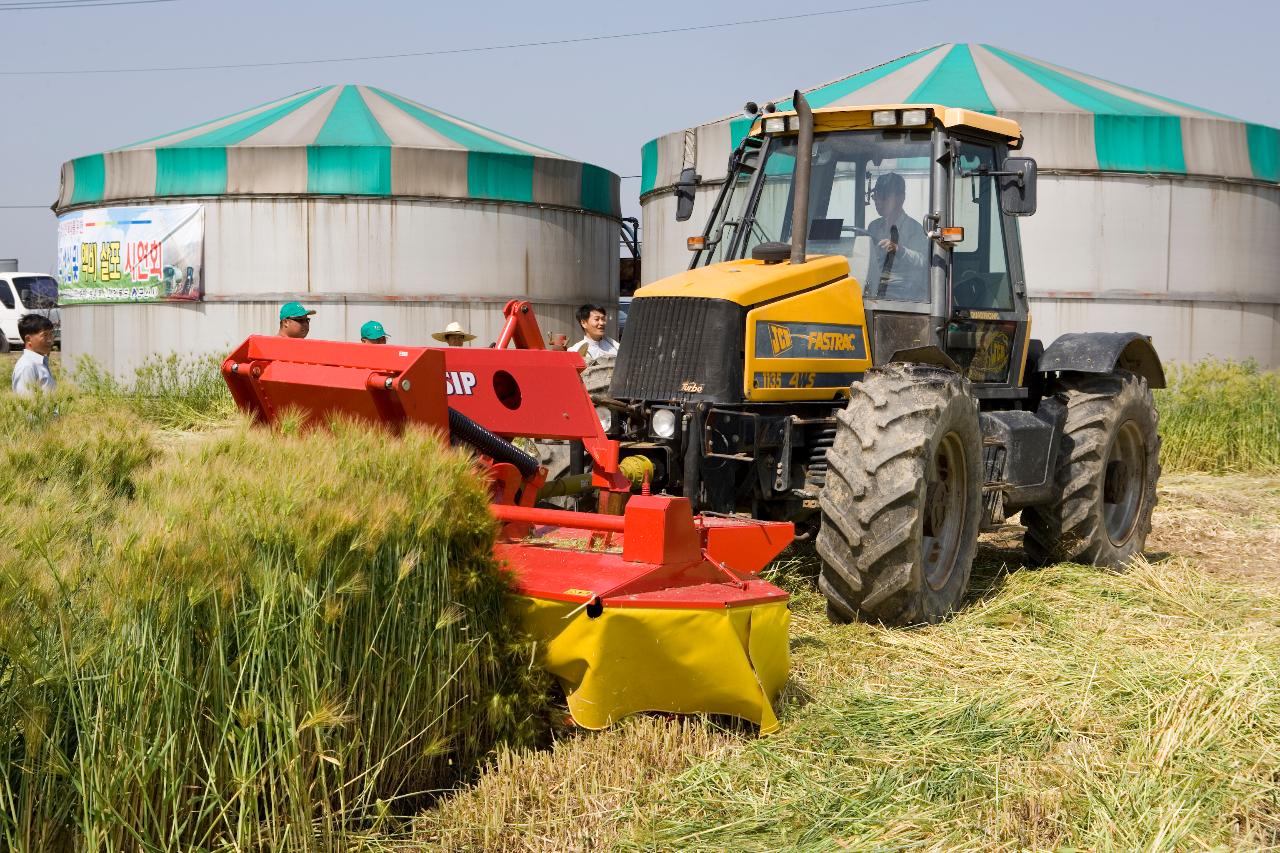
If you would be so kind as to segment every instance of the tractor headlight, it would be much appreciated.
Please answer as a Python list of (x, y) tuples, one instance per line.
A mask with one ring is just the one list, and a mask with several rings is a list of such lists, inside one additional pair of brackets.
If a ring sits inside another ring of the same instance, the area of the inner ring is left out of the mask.
[(776, 116), (766, 118), (763, 123), (763, 131), (768, 134), (785, 133), (788, 129), (788, 122), (786, 116)]
[(612, 410), (603, 406), (596, 406), (595, 410), (603, 431), (607, 433), (612, 429)]
[(659, 438), (670, 439), (674, 437), (677, 431), (678, 421), (677, 413), (670, 409), (657, 409), (652, 413), (650, 425), (652, 433)]

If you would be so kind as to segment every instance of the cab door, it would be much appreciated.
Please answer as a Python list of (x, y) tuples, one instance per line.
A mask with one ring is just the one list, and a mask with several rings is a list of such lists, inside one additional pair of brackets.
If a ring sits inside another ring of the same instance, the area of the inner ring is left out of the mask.
[(1016, 220), (1001, 211), (998, 172), (1004, 159), (994, 144), (959, 140), (952, 161), (950, 196), (950, 224), (964, 228), (964, 239), (952, 245), (950, 270), (950, 308), (944, 343), (948, 354), (957, 362), (980, 398), (1019, 398), (1027, 396), (1021, 384), (1027, 347), (1029, 317)]

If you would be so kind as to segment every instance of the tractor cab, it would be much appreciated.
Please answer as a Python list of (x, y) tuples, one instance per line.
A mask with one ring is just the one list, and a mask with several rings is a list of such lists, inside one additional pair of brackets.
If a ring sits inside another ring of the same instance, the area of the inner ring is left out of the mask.
[(1016, 121), (935, 105), (903, 104), (814, 110), (804, 235), (797, 234), (796, 198), (801, 118), (796, 112), (761, 114), (731, 158), (728, 177), (702, 235), (691, 239), (692, 269), (737, 259), (783, 260), (798, 243), (805, 255), (837, 256), (847, 260), (850, 276), (860, 283), (872, 363), (889, 363), (897, 353), (932, 347), (978, 387), (980, 396), (1018, 396), (1028, 343), (1026, 291), (1016, 217), (1035, 212), (1035, 162), (1010, 155), (1023, 141)]

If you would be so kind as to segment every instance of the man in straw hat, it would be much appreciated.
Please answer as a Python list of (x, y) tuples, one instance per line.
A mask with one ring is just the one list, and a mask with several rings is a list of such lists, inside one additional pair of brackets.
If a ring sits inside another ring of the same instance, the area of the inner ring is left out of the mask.
[(458, 321), (451, 321), (444, 330), (431, 334), (434, 339), (445, 343), (451, 347), (462, 347), (465, 343), (475, 339), (476, 335), (469, 333)]

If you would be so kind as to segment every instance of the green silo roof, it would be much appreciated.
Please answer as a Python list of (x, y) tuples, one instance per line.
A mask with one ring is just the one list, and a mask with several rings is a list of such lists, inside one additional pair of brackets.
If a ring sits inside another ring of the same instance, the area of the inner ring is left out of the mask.
[[(1022, 124), (1028, 147), (1043, 168), (1166, 174), (1200, 174), (1280, 183), (1280, 129), (1245, 121), (989, 45), (945, 44), (927, 48), (805, 91), (812, 108), (895, 103), (934, 103), (1011, 117)], [(642, 148), (642, 194), (672, 184), (684, 163), (682, 132), (652, 140)], [(699, 153), (700, 171), (723, 160), (749, 130), (752, 119), (732, 116), (698, 129), (728, 124), (727, 149)], [(779, 109), (790, 109), (790, 99), (779, 102)]]
[(618, 217), (618, 177), (608, 170), (576, 160), (371, 86), (320, 86), (185, 129), (65, 163), (57, 210), (108, 202), (195, 196), (311, 195), (472, 199), (569, 207)]

